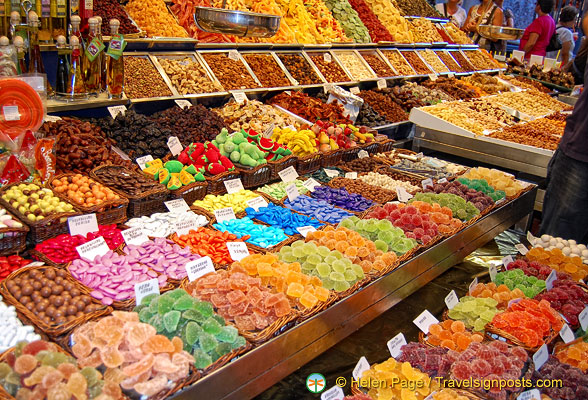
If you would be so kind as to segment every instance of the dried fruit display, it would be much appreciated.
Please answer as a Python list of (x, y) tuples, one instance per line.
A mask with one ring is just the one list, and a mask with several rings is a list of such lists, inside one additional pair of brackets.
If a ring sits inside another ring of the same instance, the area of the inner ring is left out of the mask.
[(349, 124), (351, 121), (343, 115), (343, 108), (339, 103), (335, 102), (327, 104), (318, 99), (309, 96), (308, 94), (300, 92), (292, 92), (289, 94), (285, 93), (281, 93), (268, 100), (269, 104), (276, 104), (309, 121), (314, 122), (318, 120)]
[(450, 52), (442, 50), (436, 50), (435, 53), (449, 69), (449, 70), (453, 72), (460, 73), (465, 72), (463, 68), (453, 59)]
[(409, 25), (415, 42), (420, 43), (443, 42), (443, 39), (435, 27), (432, 22), (424, 18), (417, 18), (409, 21)]
[(337, 62), (331, 58), (329, 62), (329, 54), (325, 56), (326, 53), (308, 53), (309, 57), (316, 66), (325, 79), (330, 83), (347, 82), (351, 80)]
[(312, 18), (307, 9), (306, 9), (302, 0), (276, 0), (283, 14), (282, 21), (285, 21), (295, 34), (297, 42), (300, 43), (310, 44), (315, 43), (323, 43), (326, 41), (318, 31)]
[(337, 20), (344, 31), (347, 37), (357, 43), (368, 43), (372, 42), (369, 32), (357, 13), (347, 0), (323, 0), (323, 1)]
[(219, 43), (226, 42), (235, 42), (235, 37), (202, 31), (196, 25), (193, 17), (195, 12), (196, 7), (200, 6), (205, 7), (211, 7), (212, 5), (209, 0), (172, 0), (172, 4), (169, 8), (178, 20), (179, 24), (183, 27), (192, 38), (196, 39), (200, 42), (208, 43), (215, 42)]
[(384, 25), (380, 21), (375, 13), (370, 8), (364, 0), (348, 0), (350, 4), (357, 13), (359, 17), (368, 31), (373, 42), (393, 42), (394, 38)]
[(395, 5), (400, 9), (404, 16), (417, 16), (435, 18), (441, 18), (441, 15), (425, 0), (394, 0)]
[(202, 56), (216, 77), (226, 90), (233, 90), (257, 88), (259, 86), (248, 71), (243, 63), (240, 59), (235, 60), (229, 57), (228, 53), (204, 53)]
[(569, 88), (573, 88), (575, 83), (573, 75), (569, 72), (563, 72), (558, 69), (552, 69), (548, 71), (543, 71), (543, 68), (536, 65), (529, 67), (527, 67), (508, 65), (506, 72), (507, 73), (522, 75), (525, 77), (533, 78), (542, 81)]
[(416, 98), (421, 102), (423, 102), (428, 105), (435, 104), (444, 101), (454, 101), (455, 99), (448, 94), (440, 90), (430, 88), (420, 85), (415, 82), (407, 82), (398, 89), (404, 92), (410, 92)]
[(527, 89), (536, 90), (543, 93), (550, 93), (551, 89), (548, 88), (539, 82), (523, 76), (516, 76), (500, 74), (501, 79), (507, 80), (514, 85), (519, 87), (523, 89)]
[(172, 58), (158, 57), (157, 60), (180, 95), (200, 93), (208, 93), (222, 91), (223, 89), (220, 85), (214, 82), (209, 78), (199, 62), (190, 57), (180, 58)]
[(103, 36), (109, 36), (110, 32), (109, 21), (112, 19), (118, 19), (120, 23), (118, 33), (126, 35), (139, 33), (139, 30), (135, 24), (131, 21), (123, 7), (116, 1), (112, 0), (97, 0), (93, 2), (93, 15), (102, 17), (101, 31)]
[(243, 55), (243, 57), (256, 76), (263, 86), (268, 88), (275, 87), (290, 86), (291, 84), (286, 75), (271, 54), (252, 54), (248, 53)]
[(408, 112), (415, 107), (421, 107), (425, 105), (423, 101), (413, 94), (413, 91), (409, 88), (404, 86), (400, 87), (399, 86), (395, 86), (391, 88), (380, 89), (381, 92), (387, 95), (404, 109)]
[(173, 16), (169, 13), (163, 0), (130, 0), (126, 5), (126, 10), (140, 28), (146, 32), (149, 37), (179, 37), (184, 38), (189, 37), (187, 33), (175, 20)]
[(359, 96), (373, 108), (377, 112), (391, 122), (400, 122), (408, 120), (408, 114), (393, 100), (389, 96), (377, 91), (369, 90), (360, 92)]
[(442, 26), (455, 44), (473, 44), (472, 40), (460, 29), (456, 25), (451, 22), (446, 23)]
[(361, 55), (378, 77), (390, 77), (398, 75), (390, 68), (386, 62), (382, 60), (378, 54), (365, 52), (360, 52)]
[(226, 104), (221, 108), (214, 109), (214, 112), (222, 117), (230, 130), (235, 132), (241, 129), (247, 130), (252, 129), (255, 131), (263, 133), (272, 126), (279, 127), (293, 126), (297, 128), (300, 124), (289, 115), (270, 105), (264, 104), (256, 100), (249, 100), (244, 104), (239, 104), (235, 102), (230, 102)]
[(463, 54), (459, 51), (452, 51), (451, 54), (452, 56), (455, 60), (461, 67), (464, 71), (469, 72), (475, 71), (476, 69)]
[(526, 91), (524, 92), (507, 92), (488, 98), (488, 102), (509, 107), (520, 112), (520, 113), (535, 117), (540, 117), (548, 115), (558, 111), (570, 110), (572, 107), (558, 100), (553, 98), (547, 94), (534, 91)]
[(518, 124), (490, 133), (489, 137), (526, 145), (549, 150), (556, 150), (559, 144), (561, 137), (539, 129), (536, 129), (528, 123)]
[(415, 74), (415, 72), (408, 62), (406, 60), (399, 51), (395, 50), (382, 50), (382, 52), (388, 59), (392, 66), (398, 74), (396, 75), (406, 76), (410, 76)]
[(409, 28), (408, 22), (405, 18), (401, 16), (399, 9), (389, 0), (366, 0), (366, 2), (371, 8), (374, 13), (378, 18), (386, 27), (397, 43), (412, 43), (414, 42), (412, 34)]
[(477, 49), (479, 50), (464, 50), (463, 52), (468, 59), (474, 67), (478, 70), (486, 70), (499, 68), (500, 66), (492, 57), (490, 54), (485, 51)]
[(296, 54), (276, 53), (292, 77), (301, 85), (321, 84), (321, 80), (307, 60), (300, 54)]
[(149, 59), (141, 57), (124, 57), (124, 68), (125, 72), (124, 81), (124, 91), (126, 96), (132, 99), (154, 97), (161, 97), (172, 96), (172, 93), (167, 85), (155, 67)]
[(353, 80), (359, 81), (364, 80), (373, 79), (374, 75), (364, 63), (364, 61), (353, 52), (337, 52), (336, 55), (341, 63), (347, 70), (351, 76)]
[(402, 54), (404, 57), (412, 67), (417, 74), (421, 75), (433, 73), (427, 65), (426, 65), (415, 51), (403, 51)]
[(476, 72), (470, 76), (465, 76), (461, 78), (461, 80), (478, 87), (486, 93), (492, 95), (490, 94), (495, 94), (510, 91), (511, 86), (504, 82), (500, 80), (495, 76), (493, 76)]
[(450, 72), (449, 68), (446, 66), (432, 50), (427, 49), (425, 50), (419, 51), (419, 54), (424, 61), (437, 73), (441, 73)]
[(308, 13), (311, 15), (315, 22), (315, 26), (324, 39), (326, 43), (349, 42), (350, 40), (345, 34), (338, 21), (335, 19), (330, 11), (322, 0), (304, 0), (304, 4)]

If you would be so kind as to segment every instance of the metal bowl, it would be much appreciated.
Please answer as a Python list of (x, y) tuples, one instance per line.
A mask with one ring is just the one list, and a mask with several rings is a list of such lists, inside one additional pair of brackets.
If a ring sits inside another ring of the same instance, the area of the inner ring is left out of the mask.
[(516, 40), (520, 39), (523, 35), (524, 31), (521, 29), (506, 27), (497, 26), (491, 25), (479, 25), (478, 30), (479, 34), (484, 37), (489, 39), (500, 40)]
[(208, 32), (247, 37), (273, 37), (279, 29), (281, 17), (273, 15), (247, 12), (208, 7), (196, 7), (194, 18), (196, 25), (202, 30)]

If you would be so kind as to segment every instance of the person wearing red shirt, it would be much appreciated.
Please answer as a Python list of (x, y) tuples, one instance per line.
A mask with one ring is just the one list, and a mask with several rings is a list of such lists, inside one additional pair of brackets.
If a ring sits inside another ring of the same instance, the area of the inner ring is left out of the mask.
[(525, 52), (525, 59), (529, 59), (531, 55), (546, 56), (546, 49), (555, 31), (556, 27), (555, 22), (549, 13), (551, 13), (554, 7), (554, 0), (538, 0), (535, 9), (538, 16), (525, 30), (518, 49)]

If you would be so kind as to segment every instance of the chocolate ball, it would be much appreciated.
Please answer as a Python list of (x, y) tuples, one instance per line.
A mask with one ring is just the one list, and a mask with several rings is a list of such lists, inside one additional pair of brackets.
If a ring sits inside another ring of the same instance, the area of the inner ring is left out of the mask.
[(32, 283), (33, 288), (38, 291), (39, 290), (43, 287), (43, 286), (40, 281), (36, 280)]
[(52, 303), (55, 307), (59, 307), (63, 306), (65, 302), (63, 297), (61, 296), (55, 295), (51, 301)]
[(63, 286), (59, 285), (54, 285), (52, 289), (52, 293), (55, 295), (61, 295), (63, 291)]
[(55, 269), (49, 268), (46, 270), (45, 271), (44, 275), (47, 279), (54, 280), (56, 276), (56, 274)]
[(43, 298), (48, 298), (52, 293), (51, 289), (45, 286), (46, 287), (41, 288), (40, 293)]

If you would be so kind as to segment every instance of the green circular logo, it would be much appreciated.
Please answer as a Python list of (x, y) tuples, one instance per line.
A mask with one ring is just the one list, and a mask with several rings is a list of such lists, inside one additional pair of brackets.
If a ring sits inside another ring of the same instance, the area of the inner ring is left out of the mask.
[(320, 393), (325, 390), (326, 386), (326, 381), (325, 377), (321, 374), (317, 373), (313, 373), (307, 377), (306, 382), (306, 386), (308, 390), (312, 393)]

